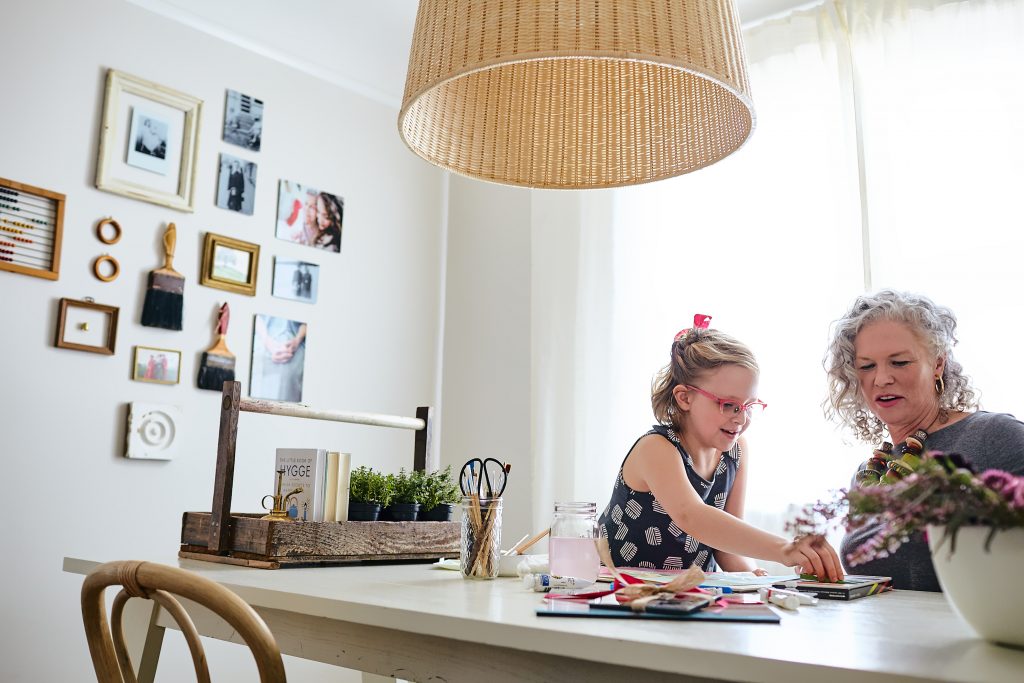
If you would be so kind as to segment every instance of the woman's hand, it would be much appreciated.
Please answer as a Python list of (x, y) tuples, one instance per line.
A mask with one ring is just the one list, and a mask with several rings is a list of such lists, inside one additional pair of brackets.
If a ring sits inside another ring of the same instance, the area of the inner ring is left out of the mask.
[(820, 578), (827, 577), (829, 581), (837, 581), (843, 578), (842, 568), (838, 555), (835, 550), (826, 540), (823, 536), (809, 535), (795, 539), (782, 547), (783, 564), (790, 566), (797, 566), (803, 571), (811, 571)]

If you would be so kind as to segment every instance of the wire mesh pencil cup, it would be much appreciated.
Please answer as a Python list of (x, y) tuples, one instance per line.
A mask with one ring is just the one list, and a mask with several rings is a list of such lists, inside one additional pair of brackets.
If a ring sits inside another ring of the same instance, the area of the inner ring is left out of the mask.
[(502, 506), (502, 498), (485, 499), (474, 495), (462, 497), (461, 547), (461, 571), (464, 578), (483, 579), (490, 579), (498, 577), (500, 545)]

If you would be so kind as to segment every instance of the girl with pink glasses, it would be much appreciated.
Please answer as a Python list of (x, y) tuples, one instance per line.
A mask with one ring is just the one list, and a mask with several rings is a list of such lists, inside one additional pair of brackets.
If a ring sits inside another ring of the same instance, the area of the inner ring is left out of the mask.
[(836, 551), (822, 537), (812, 536), (789, 540), (767, 533), (742, 521), (747, 470), (742, 461), (749, 456), (743, 435), (753, 418), (767, 406), (756, 398), (759, 368), (750, 348), (728, 335), (708, 327), (710, 316), (696, 315), (693, 328), (678, 333), (671, 347), (671, 362), (657, 374), (652, 389), (652, 407), (659, 424), (637, 440), (622, 463), (609, 502), (599, 520), (602, 535), (607, 537), (615, 565), (660, 569), (683, 569), (695, 564), (705, 571), (752, 571), (764, 575), (748, 557), (773, 561), (837, 581), (843, 575)]

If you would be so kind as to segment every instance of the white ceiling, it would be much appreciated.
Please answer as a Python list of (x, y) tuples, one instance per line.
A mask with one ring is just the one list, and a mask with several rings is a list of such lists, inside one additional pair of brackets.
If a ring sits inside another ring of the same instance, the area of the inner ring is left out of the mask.
[[(226, 0), (125, 0), (132, 3), (362, 94), (377, 101), (399, 108), (405, 80), (409, 50), (417, 6), (416, 0)], [(796, 6), (808, 4), (808, 0), (735, 0), (743, 23), (748, 24)]]

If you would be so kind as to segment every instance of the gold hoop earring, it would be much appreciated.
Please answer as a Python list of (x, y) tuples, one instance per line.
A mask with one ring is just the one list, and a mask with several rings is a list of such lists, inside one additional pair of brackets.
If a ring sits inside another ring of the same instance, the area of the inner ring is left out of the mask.
[(935, 379), (935, 388), (937, 395), (941, 396), (944, 392), (945, 388), (943, 378), (940, 376)]

